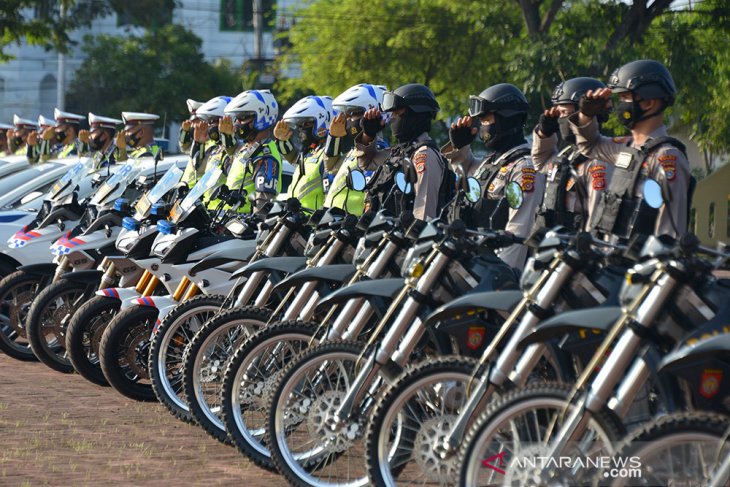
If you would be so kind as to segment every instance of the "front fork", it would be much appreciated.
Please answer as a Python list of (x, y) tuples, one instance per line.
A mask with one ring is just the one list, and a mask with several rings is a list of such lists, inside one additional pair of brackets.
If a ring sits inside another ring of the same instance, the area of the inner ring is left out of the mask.
[[(550, 444), (548, 458), (555, 458), (565, 451), (569, 444), (580, 439), (583, 435), (590, 419), (606, 406), (617, 384), (626, 377), (627, 371), (631, 372), (631, 376), (636, 378), (636, 371), (629, 368), (636, 357), (643, 338), (633, 329), (637, 327), (650, 328), (677, 285), (677, 280), (660, 268), (647, 285), (646, 292), (640, 294), (625, 312), (621, 320), (615, 325), (578, 381), (561, 416), (565, 416), (571, 404), (575, 405)], [(578, 389), (586, 382), (589, 375), (620, 333), (618, 340), (590, 385), (588, 391), (576, 402), (572, 402)], [(621, 387), (625, 394), (636, 393), (641, 387)], [(634, 398), (626, 396), (621, 400), (630, 405)]]
[(60, 257), (59, 261), (55, 270), (54, 275), (51, 282), (54, 283), (61, 279), (62, 275), (69, 271), (71, 267), (68, 257), (64, 255)]
[(343, 399), (342, 403), (335, 413), (335, 416), (341, 424), (350, 418), (356, 405), (360, 404), (365, 394), (369, 392), (376, 376), (383, 366), (392, 360), (399, 365), (403, 366), (420, 339), (424, 331), (421, 320), (416, 318), (422, 304), (413, 297), (407, 297), (410, 292), (420, 293), (426, 295), (431, 289), (450, 260), (448, 256), (441, 252), (435, 250), (435, 255), (424, 275), (414, 284), (408, 282), (398, 298), (394, 301), (381, 321), (378, 328), (371, 339), (371, 345), (379, 333), (389, 322), (397, 307), (405, 299), (402, 309), (393, 322), (380, 344), (368, 358), (358, 373)]

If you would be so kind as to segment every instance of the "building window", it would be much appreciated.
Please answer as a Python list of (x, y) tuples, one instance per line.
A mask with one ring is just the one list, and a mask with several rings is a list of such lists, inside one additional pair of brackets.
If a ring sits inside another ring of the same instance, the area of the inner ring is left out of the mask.
[(171, 23), (174, 9), (176, 5), (174, 0), (135, 0), (133, 3), (128, 0), (109, 0), (113, 9), (117, 14), (117, 26), (137, 26), (155, 29), (167, 24)]
[(713, 202), (709, 205), (708, 228), (708, 235), (711, 239), (715, 237), (715, 203)]
[(726, 226), (726, 237), (730, 239), (730, 195), (728, 195), (727, 207)]
[(54, 109), (57, 103), (57, 86), (56, 77), (48, 73), (41, 81), (39, 89), (39, 113), (52, 118)]
[(691, 208), (690, 213), (688, 231), (697, 234), (697, 222), (696, 218), (697, 212), (695, 207)]
[[(254, 15), (253, 10), (254, 0), (221, 0), (220, 15), (220, 27), (221, 31), (246, 31), (253, 30), (253, 23)], [(260, 0), (261, 6), (263, 13), (263, 29), (266, 31), (271, 31), (273, 27), (274, 9), (276, 2), (275, 0)]]

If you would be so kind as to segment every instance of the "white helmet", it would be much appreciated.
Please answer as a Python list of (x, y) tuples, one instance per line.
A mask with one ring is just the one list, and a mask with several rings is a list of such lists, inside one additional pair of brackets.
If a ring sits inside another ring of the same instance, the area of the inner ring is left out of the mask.
[(228, 103), (224, 109), (225, 114), (240, 118), (247, 118), (253, 115), (254, 119), (253, 128), (259, 132), (273, 126), (276, 122), (278, 115), (278, 104), (273, 94), (268, 90), (248, 90), (241, 93)]
[(284, 121), (290, 123), (297, 123), (301, 121), (314, 120), (313, 135), (320, 139), (325, 138), (330, 123), (335, 114), (332, 105), (332, 98), (328, 96), (308, 96), (296, 102), (283, 116)]
[(231, 98), (226, 96), (219, 96), (209, 100), (201, 105), (195, 112), (196, 117), (206, 121), (213, 119), (219, 118), (224, 116), (224, 110), (226, 106), (231, 100)]
[(374, 108), (379, 108), (383, 100), (384, 93), (388, 88), (382, 85), (359, 84), (351, 87), (334, 99), (333, 104), (334, 108), (339, 112), (345, 112), (346, 114), (353, 109), (358, 109), (364, 111)]

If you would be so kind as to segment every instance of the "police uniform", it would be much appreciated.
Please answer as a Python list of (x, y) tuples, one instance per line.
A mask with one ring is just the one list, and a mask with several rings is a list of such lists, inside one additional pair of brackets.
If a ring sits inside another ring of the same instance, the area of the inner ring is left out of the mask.
[[(233, 155), (231, 165), (226, 178), (226, 185), (231, 190), (245, 190), (247, 194), (256, 194), (256, 207), (267, 201), (273, 200), (281, 190), (282, 184), (282, 158), (275, 140), (269, 138), (259, 141), (242, 144), (238, 146)], [(239, 206), (238, 212), (251, 212), (251, 202), (247, 200)]]
[[(365, 161), (362, 144), (349, 150), (343, 155), (329, 156), (330, 149), (339, 138), (329, 138), (326, 147), (325, 167), (328, 173), (335, 173), (325, 199), (324, 206), (328, 208), (340, 208), (351, 214), (359, 216), (364, 212), (366, 191), (357, 191), (347, 188), (347, 177), (351, 170), (359, 170), (363, 172), (367, 182), (371, 179), (378, 166), (375, 160)], [(378, 137), (375, 142), (376, 148), (381, 149), (387, 148), (385, 141)]]
[[(287, 193), (288, 197), (293, 198), (297, 198), (301, 203), (303, 207), (314, 210), (322, 208), (324, 203), (324, 169), (325, 149), (323, 144), (308, 152), (299, 154), (294, 164), (295, 168)], [(290, 155), (293, 151), (286, 153)]]
[[(103, 117), (89, 112), (88, 117), (90, 128), (90, 132), (92, 132), (96, 129), (105, 129), (116, 130), (117, 126), (123, 124), (123, 120), (107, 117)], [(117, 161), (118, 154), (113, 135), (111, 142), (107, 149), (101, 164), (103, 166), (105, 161), (108, 164), (115, 164)]]
[[(116, 162), (124, 162), (129, 158), (137, 159), (144, 157), (156, 157), (160, 150), (159, 146), (154, 143), (135, 148), (128, 153), (126, 146), (117, 147), (115, 151)], [(122, 119), (126, 128), (137, 125), (154, 125), (155, 121), (159, 119), (159, 115), (139, 112), (122, 112)]]
[[(355, 147), (362, 152), (362, 159), (364, 163), (380, 169), (379, 174), (374, 175), (375, 181), (368, 185), (368, 192), (381, 193), (384, 189), (383, 183), (393, 186), (392, 172), (401, 169), (401, 163), (404, 157), (410, 157), (417, 175), (417, 180), (414, 186), (413, 213), (414, 217), (426, 221), (439, 217), (438, 197), (445, 166), (443, 160), (428, 133), (424, 132), (413, 141), (405, 145), (401, 144), (385, 149), (378, 149), (376, 141), (372, 141), (368, 144), (362, 144), (362, 134), (356, 138)], [(370, 194), (367, 198), (381, 198), (383, 194)], [(389, 175), (384, 173), (386, 160), (390, 169)]]
[[(13, 125), (6, 124), (0, 123), (0, 131), (4, 131), (5, 132), (6, 140), (6, 146), (9, 147), (8, 142), (7, 135), (7, 131), (11, 129), (13, 129)], [(0, 151), (0, 157), (4, 157), (9, 155), (11, 154), (8, 147), (8, 150), (4, 150)]]
[[(188, 153), (192, 147), (193, 139), (193, 130), (192, 126), (187, 130), (183, 129), (181, 124), (178, 142), (180, 152), (184, 153)], [(190, 120), (195, 120), (195, 113), (198, 108), (203, 105), (203, 102), (196, 101), (192, 99), (187, 99), (186, 102), (187, 107), (190, 114)]]
[[(687, 232), (687, 198), (691, 175), (688, 161), (684, 153), (673, 145), (667, 143), (661, 145), (649, 153), (641, 163), (640, 173), (633, 190), (633, 195), (640, 198), (643, 194), (643, 183), (648, 176), (666, 187), (669, 193), (669, 202), (659, 209), (654, 228), (654, 235), (666, 234), (676, 238)], [(620, 154), (625, 153), (627, 147), (639, 149), (630, 137), (611, 138), (600, 135), (598, 124), (595, 119), (582, 126), (578, 125), (578, 112), (570, 117), (571, 127), (575, 134), (579, 150), (586, 156), (607, 161), (615, 166), (613, 179), (616, 179), (617, 172), (627, 170), (624, 162), (626, 158)], [(662, 125), (649, 135), (648, 143), (651, 139), (668, 136), (666, 127)], [(598, 225), (602, 215), (595, 214), (591, 225)], [(672, 224), (672, 218), (676, 227), (676, 231)]]
[[(542, 139), (534, 130), (531, 156), (536, 169), (546, 176), (545, 191), (542, 204), (538, 211), (537, 225), (550, 227), (561, 224), (572, 230), (591, 230), (590, 224), (595, 207), (610, 182), (613, 166), (597, 159), (589, 159), (581, 154), (576, 146), (570, 146), (559, 153), (557, 149), (558, 137), (556, 133)], [(560, 166), (561, 162), (573, 165), (575, 175), (565, 172)], [(551, 201), (562, 196), (564, 201)], [(563, 185), (561, 189), (552, 185)], [(581, 214), (586, 216), (584, 222)]]
[[(39, 160), (38, 146), (30, 146), (25, 142), (21, 142), (20, 144), (16, 144), (14, 140), (8, 138), (8, 148), (10, 153), (14, 155), (26, 155), (28, 162), (32, 164)], [(34, 131), (38, 129), (38, 126), (36, 122), (26, 119), (22, 119), (16, 113), (13, 118), (13, 124), (16, 130), (29, 130)]]
[[(41, 138), (39, 145), (39, 160), (44, 162), (52, 158), (66, 158), (75, 155), (84, 156), (89, 153), (89, 147), (87, 143), (82, 142), (77, 139), (68, 144), (56, 143), (53, 139), (47, 140)], [(65, 112), (55, 108), (54, 111), (54, 118), (57, 126), (63, 124), (67, 124), (74, 125), (78, 134), (80, 122), (86, 118), (81, 115)]]
[[(482, 186), (483, 199), (475, 205), (474, 218), (466, 222), (472, 226), (494, 230), (505, 230), (521, 238), (527, 238), (532, 230), (536, 211), (542, 199), (545, 181), (544, 175), (538, 172), (532, 162), (527, 144), (519, 145), (501, 154), (493, 153), (480, 162), (474, 157), (469, 144), (456, 151), (449, 143), (441, 150), (453, 166), (461, 166), (465, 175), (475, 177)], [(510, 266), (520, 269), (524, 267), (527, 255), (527, 248), (523, 245), (512, 245), (498, 252), (499, 257)], [(521, 206), (517, 209), (509, 208), (504, 215), (504, 208), (508, 208), (506, 204), (504, 191), (506, 186), (513, 181), (519, 184), (522, 189), (524, 198)]]

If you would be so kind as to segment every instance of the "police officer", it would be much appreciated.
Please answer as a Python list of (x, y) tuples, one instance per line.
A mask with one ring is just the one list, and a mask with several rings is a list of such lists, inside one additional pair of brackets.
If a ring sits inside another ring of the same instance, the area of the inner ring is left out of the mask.
[(182, 122), (178, 139), (178, 143), (181, 153), (188, 153), (193, 143), (192, 124), (197, 118), (195, 114), (197, 109), (204, 104), (203, 103), (192, 99), (187, 99), (186, 103), (190, 116), (188, 119)]
[[(102, 164), (114, 164), (117, 159), (117, 150), (115, 146), (115, 134), (117, 126), (123, 125), (122, 120), (97, 115), (90, 112), (88, 117), (90, 128), (86, 135), (89, 142), (90, 152), (102, 154)], [(81, 130), (80, 136), (87, 131)]]
[[(315, 210), (321, 208), (324, 202), (325, 186), (324, 180), (325, 174), (324, 167), (325, 153), (324, 146), (327, 136), (327, 129), (334, 116), (332, 105), (332, 98), (328, 96), (308, 96), (296, 102), (284, 115), (274, 128), (274, 135), (279, 142), (282, 155), (296, 167), (288, 191), (288, 196), (299, 199), (303, 207)], [(296, 137), (291, 136), (296, 133)]]
[(6, 124), (0, 123), (0, 157), (4, 157), (12, 154), (9, 149), (8, 140), (8, 131), (12, 131), (13, 125)]
[(362, 158), (367, 163), (379, 167), (368, 185), (367, 207), (377, 210), (385, 203), (384, 198), (394, 183), (393, 178), (396, 171), (401, 169), (404, 158), (410, 158), (417, 176), (414, 187), (413, 216), (422, 220), (429, 220), (439, 216), (440, 208), (444, 203), (442, 184), (449, 166), (429, 135), (432, 121), (440, 109), (439, 105), (430, 89), (422, 84), (413, 83), (401, 86), (393, 91), (384, 92), (382, 111), (390, 114), (390, 128), (397, 144), (390, 148), (378, 150), (376, 143), (377, 135), (385, 124), (380, 111), (374, 108), (365, 113), (362, 121), (363, 133), (355, 138), (356, 148), (363, 152)]
[[(340, 208), (351, 214), (360, 215), (364, 212), (365, 192), (352, 190), (347, 187), (347, 175), (354, 169), (361, 170), (369, 181), (377, 167), (375, 159), (365, 161), (363, 151), (354, 146), (354, 141), (362, 132), (361, 120), (366, 111), (379, 108), (387, 87), (368, 84), (360, 84), (350, 88), (334, 99), (333, 106), (337, 113), (329, 127), (329, 135), (325, 150), (326, 155), (325, 166), (327, 176), (332, 175), (329, 190), (326, 196), (324, 206)], [(385, 149), (388, 144), (378, 135), (375, 142), (377, 149)]]
[[(588, 91), (605, 88), (604, 84), (597, 79), (586, 77), (568, 79), (556, 86), (552, 96), (553, 106), (542, 114), (533, 134), (532, 157), (535, 167), (546, 176), (546, 185), (543, 200), (537, 214), (536, 226), (550, 228), (560, 225), (574, 231), (589, 230), (589, 222), (595, 206), (611, 178), (613, 166), (597, 159), (590, 159), (579, 152), (575, 143), (576, 139), (570, 128), (568, 117), (577, 111), (580, 98)], [(566, 145), (559, 153), (558, 149), (558, 133)]]
[(224, 109), (231, 99), (226, 96), (218, 96), (209, 100), (196, 110), (196, 116), (198, 120), (193, 123), (193, 143), (190, 150), (190, 158), (180, 182), (192, 188), (195, 184), (213, 165), (222, 164), (227, 155), (222, 145), (218, 125), (220, 120), (224, 115)]
[(27, 138), (39, 128), (36, 122), (26, 119), (20, 118), (16, 113), (13, 118), (13, 122), (14, 128), (7, 133), (9, 152), (14, 155), (25, 155), (30, 163), (34, 163), (38, 161), (38, 146), (31, 146), (27, 145)]
[[(673, 104), (676, 94), (676, 88), (670, 73), (664, 65), (654, 60), (638, 60), (626, 64), (615, 70), (609, 80), (608, 87), (589, 91), (580, 101), (580, 111), (570, 117), (571, 127), (576, 133), (578, 147), (584, 155), (614, 164), (614, 173), (608, 188), (598, 203), (592, 222), (597, 229), (606, 234), (612, 234), (620, 238), (628, 238), (633, 234), (667, 234), (676, 238), (686, 232), (690, 181), (690, 171), (685, 149), (681, 142), (668, 136), (663, 117), (664, 110)], [(632, 132), (630, 137), (610, 138), (601, 136), (596, 117), (609, 111), (612, 93), (619, 95), (616, 110), (619, 121)], [(643, 202), (643, 183), (647, 178), (653, 178), (662, 185), (669, 201), (657, 212)]]
[[(282, 186), (282, 159), (277, 142), (273, 137), (272, 131), (278, 117), (278, 104), (273, 94), (268, 90), (248, 90), (240, 94), (228, 103), (224, 110), (225, 115), (218, 125), (225, 149), (232, 158), (231, 165), (226, 178), (226, 184), (231, 191), (244, 191), (248, 195), (255, 195), (255, 208), (261, 208), (269, 201), (275, 199)], [(252, 210), (251, 202), (246, 198), (237, 211), (248, 212)]]
[(46, 161), (52, 158), (64, 158), (73, 155), (87, 155), (89, 151), (88, 142), (88, 138), (79, 138), (80, 124), (86, 117), (76, 114), (59, 110), (55, 107), (54, 112), (55, 126), (49, 126), (44, 129), (40, 136), (40, 141), (37, 133), (31, 133), (28, 137), (27, 142), (29, 146), (39, 146), (39, 161)]
[[(481, 182), (484, 197), (472, 208), (465, 212), (464, 219), (468, 226), (488, 228), (495, 230), (504, 229), (519, 237), (527, 237), (532, 229), (536, 211), (542, 199), (544, 184), (544, 176), (536, 171), (530, 156), (530, 149), (524, 137), (524, 129), (529, 106), (524, 94), (516, 87), (507, 83), (501, 83), (487, 88), (477, 96), (470, 96), (469, 116), (461, 118), (450, 127), (449, 136), (450, 141), (442, 150), (452, 164), (461, 166), (466, 176), (472, 176)], [(499, 256), (507, 264), (520, 269), (524, 267), (528, 249), (522, 245), (514, 245), (500, 251)], [(519, 185), (523, 194), (523, 201), (519, 208), (509, 208), (505, 199), (505, 189), (512, 181)], [(477, 134), (487, 148), (494, 151), (479, 163), (469, 147)]]
[(154, 124), (159, 119), (158, 115), (141, 112), (122, 112), (122, 119), (124, 123), (124, 130), (117, 133), (115, 144), (117, 149), (116, 158), (116, 162), (124, 162), (129, 158), (154, 157), (160, 152), (160, 148), (154, 143)]

